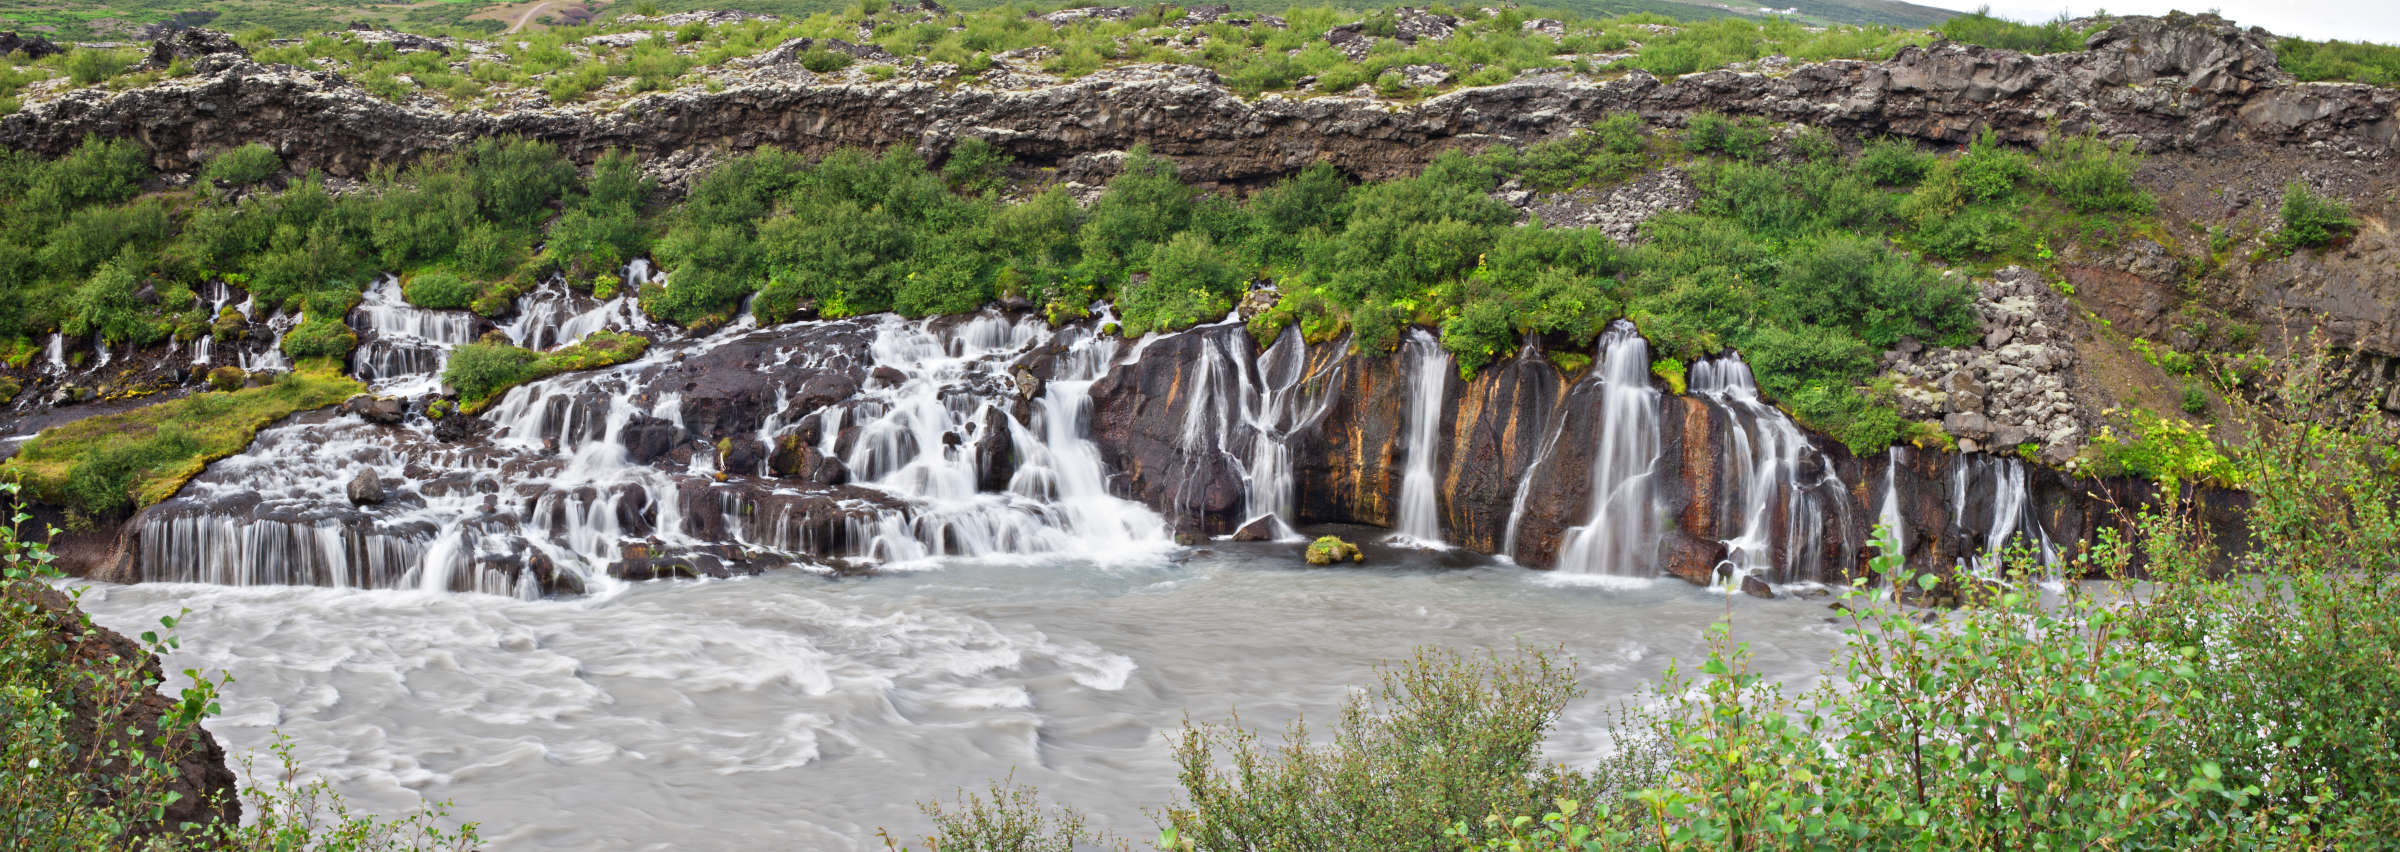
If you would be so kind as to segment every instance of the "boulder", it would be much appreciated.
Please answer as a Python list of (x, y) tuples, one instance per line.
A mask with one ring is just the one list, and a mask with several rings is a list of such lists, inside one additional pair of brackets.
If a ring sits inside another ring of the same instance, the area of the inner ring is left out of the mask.
[(138, 67), (145, 70), (164, 70), (179, 60), (191, 65), (210, 57), (224, 56), (236, 60), (247, 59), (250, 54), (232, 38), (222, 32), (196, 28), (178, 31), (155, 42), (147, 57)]
[(1305, 561), (1311, 566), (1327, 566), (1345, 562), (1363, 562), (1363, 553), (1357, 546), (1334, 536), (1323, 536), (1312, 542), (1307, 548), (1304, 554)]
[(355, 505), (380, 505), (386, 498), (386, 493), (379, 476), (371, 469), (362, 467), (346, 486), (345, 493), (350, 502)]
[(399, 399), (373, 397), (362, 394), (352, 397), (344, 402), (340, 409), (344, 413), (353, 414), (368, 422), (380, 425), (396, 425), (402, 422), (407, 412), (407, 405)]
[(24, 60), (32, 61), (66, 52), (62, 48), (39, 35), (27, 37), (10, 30), (10, 32), (0, 32), (0, 56), (14, 55)]
[(1243, 525), (1231, 535), (1231, 540), (1238, 542), (1267, 542), (1277, 540), (1276, 519), (1270, 515), (1263, 515)]

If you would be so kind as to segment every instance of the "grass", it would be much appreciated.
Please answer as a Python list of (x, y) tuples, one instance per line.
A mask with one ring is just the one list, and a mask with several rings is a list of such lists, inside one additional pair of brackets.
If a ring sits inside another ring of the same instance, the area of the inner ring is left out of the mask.
[(210, 462), (242, 451), (259, 429), (296, 412), (332, 405), (366, 389), (330, 363), (310, 364), (267, 385), (232, 391), (211, 391), (114, 414), (100, 415), (47, 429), (26, 444), (16, 456), (0, 464), (0, 475), (23, 483), (29, 495), (46, 502), (70, 506), (94, 515), (147, 506), (168, 499)]

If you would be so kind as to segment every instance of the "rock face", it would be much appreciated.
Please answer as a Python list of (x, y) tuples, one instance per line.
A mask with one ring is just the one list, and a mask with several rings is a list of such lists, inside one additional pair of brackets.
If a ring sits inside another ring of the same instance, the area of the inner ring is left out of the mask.
[[(236, 777), (229, 767), (226, 753), (209, 732), (195, 725), (188, 737), (151, 751), (149, 757), (165, 761), (175, 769), (165, 789), (180, 796), (165, 808), (163, 823), (134, 825), (128, 839), (164, 835), (173, 826), (188, 822), (219, 821), (228, 826), (239, 824), (241, 816)], [(67, 597), (49, 588), (19, 585), (0, 593), (29, 603), (43, 613), (48, 627), (66, 647), (67, 664), (80, 667), (113, 666), (134, 660), (153, 682), (161, 677), (158, 661), (133, 640), (104, 628), (86, 631), (86, 621)], [(173, 712), (174, 702), (153, 686), (130, 696), (75, 695), (67, 725), (68, 735), (92, 743), (94, 725), (106, 718), (138, 730), (137, 741), (147, 748), (160, 730), (161, 721)], [(98, 771), (111, 771), (106, 763)]]
[[(1805, 446), (1785, 449), (1786, 466), (1766, 469), (1759, 460), (1772, 453), (1758, 410), (1720, 396), (1670, 394), (1661, 381), (1653, 384), (1657, 433), (1646, 502), (1658, 525), (1648, 531), (1643, 562), (1698, 584), (1724, 583), (1736, 558), (1773, 565), (1762, 581), (1837, 583), (1867, 573), (1878, 523), (1895, 519), (1911, 570), (1932, 571), (1989, 559), (1996, 548), (2021, 542), (2062, 557), (2057, 547), (2118, 523), (2112, 505), (2142, 505), (2152, 498), (2146, 482), (2081, 480), (2007, 455), (1896, 449), (1864, 460), (1818, 435), (1799, 433)], [(1272, 538), (1253, 493), (1264, 469), (1258, 443), (1278, 434), (1289, 458), (1290, 522), (1393, 525), (1411, 376), (1405, 359), (1376, 353), (1348, 354), (1345, 341), (1307, 347), (1304, 358), (1282, 351), (1291, 337), (1259, 355), (1242, 328), (1221, 326), (1158, 339), (1137, 362), (1120, 366), (1093, 386), (1093, 436), (1119, 478), (1119, 491), (1162, 511), (1180, 534)], [(1436, 477), (1442, 536), (1450, 544), (1537, 568), (1557, 565), (1576, 529), (1592, 522), (1602, 433), (1603, 387), (1591, 368), (1569, 375), (1554, 365), (1534, 340), (1515, 359), (1487, 368), (1470, 381), (1448, 383), (1440, 408)], [(2201, 494), (2203, 517), (2228, 552), (2241, 551), (2240, 495)], [(1261, 434), (1231, 426), (1232, 441), (1207, 438), (1226, 409), (1276, 425)], [(2028, 401), (2004, 394), (1999, 411), (2031, 410)], [(1758, 486), (1760, 476), (1780, 477), (1773, 487)]]
[[(160, 42), (153, 55), (192, 60), (197, 74), (126, 92), (82, 90), (35, 102), (0, 120), (0, 145), (55, 156), (90, 134), (139, 139), (163, 169), (188, 169), (209, 151), (264, 140), (295, 166), (346, 175), (486, 136), (511, 133), (551, 141), (586, 161), (613, 147), (658, 157), (705, 143), (738, 150), (773, 144), (812, 154), (848, 146), (912, 145), (936, 155), (964, 135), (983, 137), (1030, 166), (1058, 166), (1085, 154), (1149, 145), (1201, 182), (1246, 183), (1277, 177), (1322, 159), (1366, 179), (1410, 173), (1441, 150), (1552, 136), (1613, 113), (1632, 112), (1670, 124), (1697, 110), (1753, 115), (1867, 134), (1960, 144), (1987, 127), (2010, 141), (2033, 142), (2057, 131), (2135, 139), (2146, 151), (2183, 150), (2242, 143), (2302, 146), (2355, 158), (2386, 159), (2400, 136), (2400, 93), (2359, 84), (2297, 84), (2274, 66), (2270, 35), (2206, 17), (2123, 18), (2091, 40), (2089, 51), (2040, 56), (1947, 43), (1904, 50), (1889, 61), (1826, 61), (1775, 74), (1714, 71), (1663, 81), (1639, 70), (1607, 81), (1565, 74), (1539, 74), (1408, 103), (1364, 97), (1242, 99), (1204, 68), (1134, 65), (1029, 89), (998, 88), (967, 78), (842, 85), (766, 80), (710, 92), (694, 88), (638, 97), (618, 105), (566, 106), (501, 113), (459, 112), (386, 102), (336, 75), (253, 63), (219, 33), (190, 29)], [(1401, 36), (1440, 37), (1442, 15), (1401, 14)]]

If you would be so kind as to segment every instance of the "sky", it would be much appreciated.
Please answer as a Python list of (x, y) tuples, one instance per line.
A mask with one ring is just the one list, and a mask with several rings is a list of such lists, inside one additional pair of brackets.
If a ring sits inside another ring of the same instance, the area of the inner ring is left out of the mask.
[(1922, 4), (1968, 11), (1988, 4), (1995, 16), (2029, 22), (2040, 22), (2056, 17), (2062, 9), (2077, 17), (2103, 11), (2114, 14), (2161, 14), (2174, 9), (2194, 12), (2215, 11), (2242, 26), (2260, 26), (2281, 35), (2323, 40), (2367, 41), (2400, 45), (2400, 0), (2184, 0), (2178, 3), (2167, 0), (1988, 0), (1914, 0)]

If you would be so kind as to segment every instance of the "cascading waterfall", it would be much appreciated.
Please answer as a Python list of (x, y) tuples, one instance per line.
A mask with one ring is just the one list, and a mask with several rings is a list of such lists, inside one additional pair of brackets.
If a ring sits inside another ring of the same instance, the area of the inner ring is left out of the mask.
[[(240, 356), (239, 365), (244, 371), (279, 370), (289, 370), (291, 365), (281, 349), (281, 342), (286, 334), (302, 320), (302, 315), (277, 311), (265, 320), (269, 336), (264, 347), (256, 350), (245, 348)], [(252, 301), (246, 300), (241, 307), (244, 315), (250, 317)]]
[(517, 345), (541, 351), (575, 341), (592, 332), (605, 328), (627, 331), (651, 331), (654, 326), (639, 306), (639, 294), (646, 285), (665, 281), (644, 258), (630, 261), (620, 274), (621, 283), (617, 292), (605, 301), (574, 293), (562, 276), (553, 275), (541, 282), (537, 288), (519, 299), (516, 316), (498, 329)]
[(1906, 448), (1897, 445), (1890, 448), (1887, 455), (1887, 468), (1884, 475), (1885, 481), (1878, 512), (1878, 525), (1883, 529), (1878, 545), (1884, 555), (1905, 560), (1907, 553), (1905, 517), (1901, 510), (1898, 483), (1899, 471), (1905, 460)]
[(64, 351), (63, 335), (54, 331), (48, 338), (45, 348), (44, 373), (54, 376), (63, 375), (69, 370)]
[(1740, 519), (1735, 535), (1725, 539), (1732, 581), (1751, 574), (1777, 584), (1820, 578), (1828, 523), (1845, 511), (1844, 489), (1831, 463), (1789, 416), (1760, 400), (1752, 373), (1736, 352), (1692, 365), (1688, 384), (1689, 392), (1717, 409), (1731, 424), (1721, 465), (1732, 480), (1720, 491), (1725, 517)]
[(1439, 514), (1435, 463), (1442, 435), (1439, 422), (1451, 361), (1450, 355), (1433, 335), (1421, 329), (1411, 329), (1406, 346), (1412, 369), (1407, 435), (1403, 450), (1408, 453), (1398, 501), (1394, 540), (1411, 545), (1444, 548)]
[[(1998, 579), (2007, 567), (2005, 563), (2012, 549), (2022, 546), (2045, 567), (2059, 565), (2060, 556), (2034, 509), (2025, 463), (2020, 459), (1988, 454), (1963, 454), (1953, 467), (1951, 506), (1955, 528), (1970, 539), (1980, 531), (1984, 546), (1966, 560), (1968, 569), (1979, 576)], [(1970, 499), (1988, 493), (1991, 509), (1988, 522), (1979, 526), (1968, 521)]]
[(1611, 326), (1601, 339), (1601, 403), (1598, 442), (1592, 471), (1591, 512), (1584, 524), (1563, 531), (1557, 569), (1565, 573), (1622, 576), (1655, 575), (1660, 518), (1654, 492), (1654, 476), (1660, 456), (1659, 392), (1650, 385), (1650, 358), (1647, 344), (1630, 323), (1619, 321)]
[[(1114, 362), (1119, 342), (1082, 326), (1055, 332), (1037, 319), (986, 314), (958, 323), (880, 317), (759, 329), (746, 317), (698, 341), (662, 337), (642, 359), (602, 370), (558, 376), (514, 389), (482, 417), (489, 429), (465, 442), (437, 440), (427, 420), (384, 427), (324, 414), (263, 432), (249, 451), (219, 463), (139, 520), (138, 571), (147, 578), (237, 584), (316, 584), (535, 595), (554, 590), (606, 590), (616, 570), (642, 570), (641, 576), (702, 573), (733, 563), (825, 566), (853, 559), (895, 563), (945, 556), (1156, 554), (1170, 546), (1162, 517), (1110, 494), (1098, 449), (1089, 441), (1090, 384)], [(737, 344), (773, 353), (764, 369), (777, 403), (737, 434), (774, 446), (787, 426), (812, 419), (855, 476), (852, 485), (806, 486), (756, 470), (716, 471), (721, 459), (687, 422), (678, 362)], [(793, 410), (796, 382), (827, 372), (875, 376), (857, 393), (812, 412)], [(1009, 369), (1045, 345), (1058, 353), (1040, 396), (1022, 401)], [(356, 319), (364, 326), (422, 328), (430, 320), (381, 303)], [(382, 502), (353, 506), (344, 491), (351, 477), (379, 478), (389, 493)], [(629, 448), (662, 426), (672, 431), (668, 454), (638, 460)], [(978, 490), (985, 464), (1013, 464), (1003, 490)], [(397, 382), (430, 379), (421, 372), (379, 376)], [(532, 340), (567, 339), (527, 328)]]
[[(857, 435), (842, 461), (858, 482), (902, 499), (908, 509), (879, 512), (859, 530), (857, 556), (894, 564), (945, 556), (983, 557), (1070, 552), (1107, 556), (1158, 549), (1166, 542), (1163, 520), (1148, 510), (1108, 494), (1096, 451), (1085, 436), (1089, 388), (1115, 347), (1078, 330), (1066, 345), (1072, 356), (1061, 360), (1062, 378), (1048, 383), (1036, 415), (1041, 429), (1028, 428), (1000, 405), (1016, 391), (1008, 367), (1052, 335), (1041, 320), (983, 314), (970, 319), (946, 337), (933, 332), (934, 323), (885, 317), (870, 348), (875, 367), (897, 370), (904, 378), (893, 384), (867, 386), (844, 405)], [(979, 491), (981, 475), (972, 443), (1004, 440), (1019, 464), (1005, 493)], [(996, 418), (1006, 434), (983, 433)]]
[[(1182, 392), (1184, 410), (1179, 442), (1187, 474), (1208, 465), (1228, 464), (1239, 470), (1244, 485), (1242, 527), (1264, 522), (1272, 539), (1289, 541), (1301, 538), (1293, 526), (1297, 513), (1296, 483), (1289, 443), (1293, 435), (1314, 426), (1331, 407), (1332, 395), (1322, 391), (1338, 379), (1348, 357), (1339, 353), (1313, 373), (1309, 369), (1309, 347), (1297, 329), (1289, 329), (1255, 358), (1245, 356), (1251, 341), (1239, 318), (1232, 318), (1180, 333), (1199, 336), (1198, 359), (1188, 391)], [(1178, 510), (1193, 504), (1191, 496), (1179, 493), (1172, 498)], [(1138, 360), (1154, 336), (1137, 345), (1127, 360)], [(1202, 478), (1187, 475), (1182, 479), (1187, 485)]]
[(398, 277), (386, 275), (365, 291), (358, 307), (351, 314), (351, 326), (360, 333), (362, 342), (352, 356), (354, 376), (380, 394), (410, 395), (439, 392), (439, 375), (452, 348), (472, 341), (474, 317), (465, 311), (419, 309), (405, 302)]

